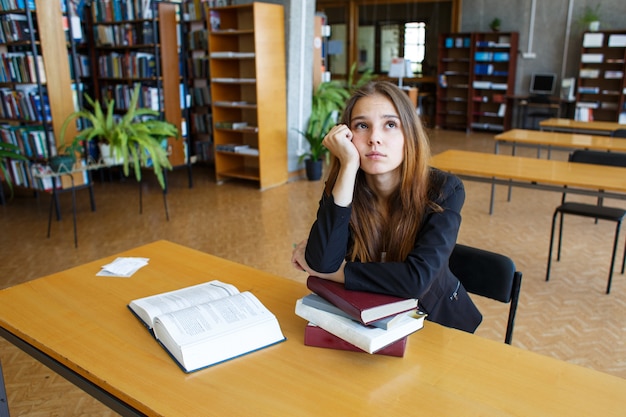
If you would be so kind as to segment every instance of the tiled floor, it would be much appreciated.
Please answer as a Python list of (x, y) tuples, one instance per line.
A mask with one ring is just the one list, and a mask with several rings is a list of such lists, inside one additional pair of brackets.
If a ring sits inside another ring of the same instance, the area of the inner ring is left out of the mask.
[[(302, 282), (306, 276), (291, 267), (289, 260), (293, 243), (305, 238), (315, 213), (323, 182), (296, 181), (262, 192), (249, 183), (232, 182), (217, 187), (208, 167), (194, 167), (194, 188), (188, 188), (186, 170), (176, 171), (170, 175), (169, 222), (165, 220), (161, 194), (155, 181), (149, 180), (143, 187), (143, 214), (139, 214), (138, 185), (133, 181), (95, 182), (97, 212), (91, 212), (86, 191), (78, 194), (78, 249), (73, 248), (70, 194), (62, 195), (63, 220), (52, 224), (51, 238), (46, 238), (49, 195), (41, 195), (38, 199), (23, 193), (0, 209), (0, 289), (14, 285), (159, 239), (165, 239)], [(613, 222), (594, 224), (592, 219), (566, 218), (563, 261), (554, 264), (550, 283), (544, 281), (552, 210), (559, 202), (560, 194), (515, 188), (510, 202), (506, 202), (506, 188), (498, 187), (494, 215), (488, 215), (489, 185), (466, 182), (467, 195), (459, 242), (500, 252), (512, 257), (524, 275), (513, 346), (547, 355), (626, 378), (626, 279), (617, 266), (611, 295), (604, 295), (614, 228)], [(0, 339), (0, 360), (3, 366), (11, 415), (46, 416), (115, 415), (106, 408), (5, 341)], [(493, 134), (433, 131), (431, 138), (434, 153), (450, 148), (493, 152)], [(482, 299), (476, 299), (486, 318), (476, 334), (497, 341), (503, 341), (508, 306)], [(565, 159), (565, 153), (553, 152), (553, 158)], [(624, 202), (608, 201), (622, 207)], [(534, 151), (526, 150), (529, 156), (535, 156)], [(619, 250), (624, 250), (622, 237)]]

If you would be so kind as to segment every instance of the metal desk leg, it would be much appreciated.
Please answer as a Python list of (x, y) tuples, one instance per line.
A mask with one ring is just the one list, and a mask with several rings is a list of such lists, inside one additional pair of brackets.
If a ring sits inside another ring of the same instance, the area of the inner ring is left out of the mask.
[(9, 413), (7, 396), (6, 391), (3, 374), (1, 364), (0, 365), (0, 417), (9, 417)]

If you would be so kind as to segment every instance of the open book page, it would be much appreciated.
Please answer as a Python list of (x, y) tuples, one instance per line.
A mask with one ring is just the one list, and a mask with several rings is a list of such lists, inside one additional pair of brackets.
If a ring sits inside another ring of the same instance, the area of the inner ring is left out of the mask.
[(158, 316), (154, 323), (155, 336), (184, 368), (188, 371), (223, 361), (280, 341), (285, 340), (276, 318), (250, 291)]
[(216, 280), (205, 283), (168, 292), (142, 298), (130, 302), (129, 307), (145, 324), (148, 328), (152, 329), (155, 316), (162, 314), (167, 313), (210, 301), (231, 296), (240, 292), (235, 286), (221, 282)]

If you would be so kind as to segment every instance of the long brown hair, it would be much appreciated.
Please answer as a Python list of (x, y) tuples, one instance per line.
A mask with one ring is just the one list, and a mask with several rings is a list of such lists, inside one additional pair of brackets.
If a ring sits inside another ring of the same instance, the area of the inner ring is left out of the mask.
[[(389, 81), (373, 81), (356, 90), (347, 103), (340, 122), (349, 126), (355, 104), (361, 98), (374, 95), (382, 95), (392, 102), (399, 116), (404, 136), (404, 157), (401, 167), (401, 181), (398, 187), (386, 201), (380, 201), (374, 192), (368, 185), (363, 171), (359, 170), (357, 174), (350, 224), (353, 241), (348, 253), (348, 259), (364, 262), (373, 261), (403, 261), (413, 248), (417, 232), (427, 207), (432, 204), (428, 198), (430, 182), (429, 177), (430, 146), (428, 138), (414, 107), (407, 94)], [(325, 191), (330, 196), (339, 171), (339, 160), (333, 156), (328, 174)]]

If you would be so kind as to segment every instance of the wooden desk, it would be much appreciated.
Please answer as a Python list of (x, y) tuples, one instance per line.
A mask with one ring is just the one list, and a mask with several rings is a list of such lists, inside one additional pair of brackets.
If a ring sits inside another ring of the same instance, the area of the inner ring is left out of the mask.
[(499, 144), (508, 143), (512, 145), (512, 154), (515, 156), (516, 146), (528, 146), (537, 148), (537, 157), (541, 157), (540, 153), (543, 146), (548, 149), (548, 160), (550, 157), (550, 151), (553, 149), (565, 150), (580, 149), (585, 149), (607, 151), (626, 152), (626, 139), (622, 138), (615, 138), (604, 136), (595, 136), (585, 134), (541, 131), (518, 129), (514, 129), (502, 133), (495, 136), (495, 153), (499, 153)]
[(622, 129), (626, 128), (626, 125), (615, 122), (610, 122), (596, 121), (586, 122), (560, 118), (549, 118), (551, 119), (544, 120), (540, 122), (540, 128), (544, 130), (589, 133), (593, 133), (603, 135), (610, 135), (611, 132), (617, 129)]
[(448, 150), (434, 156), (431, 160), (431, 165), (445, 171), (451, 172), (465, 179), (492, 184), (490, 207), (490, 213), (493, 212), (494, 193), (496, 184), (563, 192), (563, 186), (567, 186), (567, 193), (597, 196), (602, 196), (609, 198), (626, 199), (626, 168), (591, 164), (576, 163), (514, 156), (457, 150)]
[[(22, 347), (34, 349), (108, 397), (104, 399), (123, 415), (142, 414), (158, 416), (303, 415), (355, 415), (522, 416), (623, 415), (623, 400), (626, 396), (626, 380), (427, 322), (424, 328), (410, 337), (405, 358), (399, 358), (309, 347), (303, 345), (304, 321), (294, 314), (295, 300), (309, 292), (304, 285), (165, 241), (160, 241), (119, 254), (151, 258), (149, 264), (129, 279), (95, 277), (102, 264), (112, 261), (113, 256), (0, 291), (0, 326), (5, 337)], [(235, 284), (239, 289), (252, 291), (278, 318), (288, 341), (192, 374), (184, 374), (126, 307), (131, 299), (206, 281), (220, 279)]]

